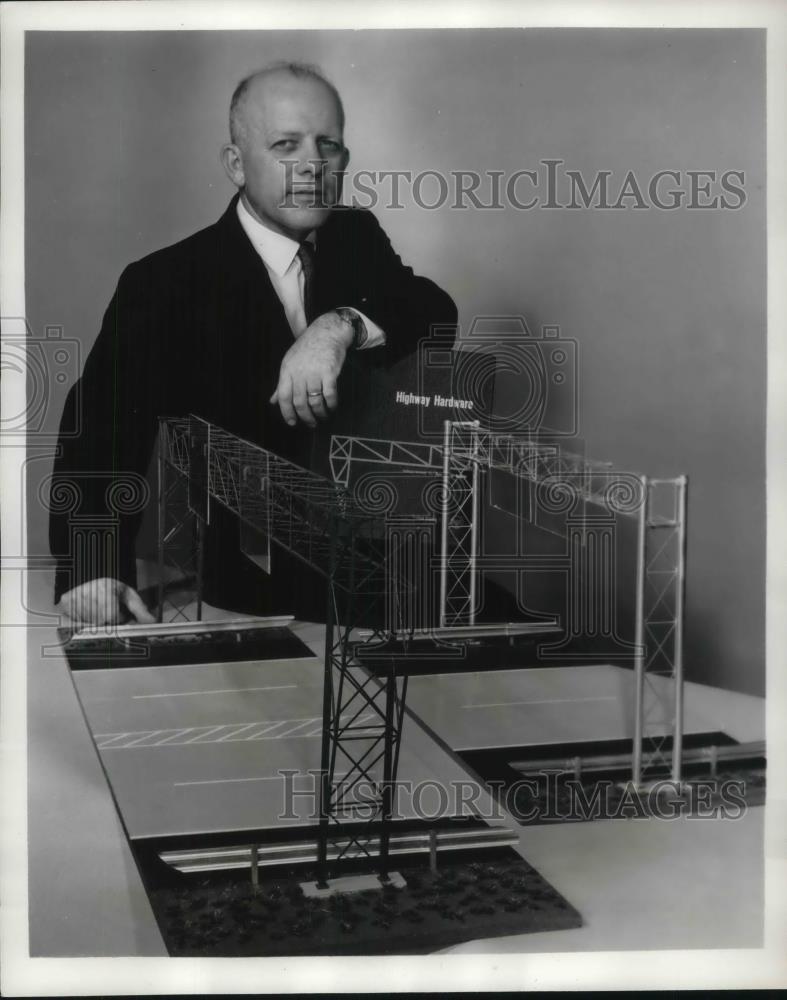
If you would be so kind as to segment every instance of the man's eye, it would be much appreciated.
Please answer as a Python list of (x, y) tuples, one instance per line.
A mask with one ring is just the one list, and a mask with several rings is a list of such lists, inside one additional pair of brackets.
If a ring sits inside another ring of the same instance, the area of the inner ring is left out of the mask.
[(320, 141), (320, 145), (321, 149), (332, 154), (341, 150), (341, 144), (333, 140), (325, 139)]
[(274, 148), (280, 150), (286, 151), (290, 151), (294, 149), (296, 144), (294, 140), (288, 139), (284, 139), (274, 142)]

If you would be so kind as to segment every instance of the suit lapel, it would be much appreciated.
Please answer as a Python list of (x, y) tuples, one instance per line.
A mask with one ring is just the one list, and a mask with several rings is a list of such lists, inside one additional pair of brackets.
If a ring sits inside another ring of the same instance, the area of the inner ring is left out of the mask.
[(272, 284), (266, 268), (243, 229), (237, 215), (238, 194), (232, 200), (227, 210), (217, 224), (219, 239), (222, 271), (227, 285), (235, 292), (256, 300), (271, 326), (288, 328), (285, 313)]
[[(293, 340), (283, 307), (274, 289), (266, 268), (240, 224), (236, 209), (239, 196), (235, 196), (224, 214), (215, 225), (213, 269), (219, 276), (220, 299), (216, 304), (212, 322), (215, 349), (222, 359), (220, 364), (222, 384), (217, 387), (221, 397), (219, 409), (233, 426), (228, 428), (263, 444), (281, 420), (267, 401), (276, 386), (281, 361)], [(258, 379), (249, 378), (249, 371), (258, 373)]]

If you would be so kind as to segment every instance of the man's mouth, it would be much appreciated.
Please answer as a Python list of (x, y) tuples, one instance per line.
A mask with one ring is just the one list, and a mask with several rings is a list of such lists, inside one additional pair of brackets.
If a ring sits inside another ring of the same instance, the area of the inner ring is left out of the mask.
[(300, 186), (298, 187), (293, 187), (289, 192), (290, 197), (300, 200), (305, 199), (319, 204), (323, 204), (324, 193), (322, 188)]

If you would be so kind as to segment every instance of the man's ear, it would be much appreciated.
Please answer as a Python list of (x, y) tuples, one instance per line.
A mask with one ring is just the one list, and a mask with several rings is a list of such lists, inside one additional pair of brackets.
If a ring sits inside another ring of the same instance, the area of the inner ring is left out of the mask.
[(245, 175), (243, 167), (243, 159), (242, 154), (238, 146), (233, 143), (227, 143), (222, 148), (220, 154), (221, 162), (228, 177), (236, 187), (241, 188), (245, 186)]
[(340, 170), (345, 171), (350, 159), (350, 150), (345, 146), (343, 151)]

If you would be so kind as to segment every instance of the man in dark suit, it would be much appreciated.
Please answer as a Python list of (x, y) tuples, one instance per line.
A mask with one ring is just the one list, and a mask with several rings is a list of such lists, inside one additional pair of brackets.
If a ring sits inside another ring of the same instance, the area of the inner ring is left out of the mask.
[[(411, 353), (432, 324), (456, 323), (455, 305), (440, 288), (403, 265), (372, 213), (339, 206), (342, 177), (350, 155), (343, 142), (343, 111), (338, 92), (312, 67), (288, 64), (262, 70), (238, 84), (230, 106), (230, 141), (222, 151), (223, 165), (238, 192), (219, 222), (124, 269), (81, 378), (81, 392), (69, 393), (62, 426), (73, 426), (81, 399), (83, 433), (76, 439), (62, 438), (53, 486), (72, 481), (81, 492), (80, 517), (107, 515), (107, 477), (121, 482), (125, 473), (145, 474), (152, 453), (159, 416), (194, 414), (302, 464), (307, 463), (316, 428), (342, 408), (342, 386), (350, 370), (371, 372)], [(118, 546), (89, 554), (69, 552), (69, 518), (51, 508), (50, 543), (58, 562), (55, 599), (72, 619), (97, 623), (119, 621), (126, 611), (139, 620), (151, 619), (136, 590), (134, 542), (142, 512), (121, 514)], [(238, 526), (216, 505), (205, 546), (206, 601), (257, 613), (291, 610), (302, 565), (280, 557), (274, 586), (239, 553)]]

